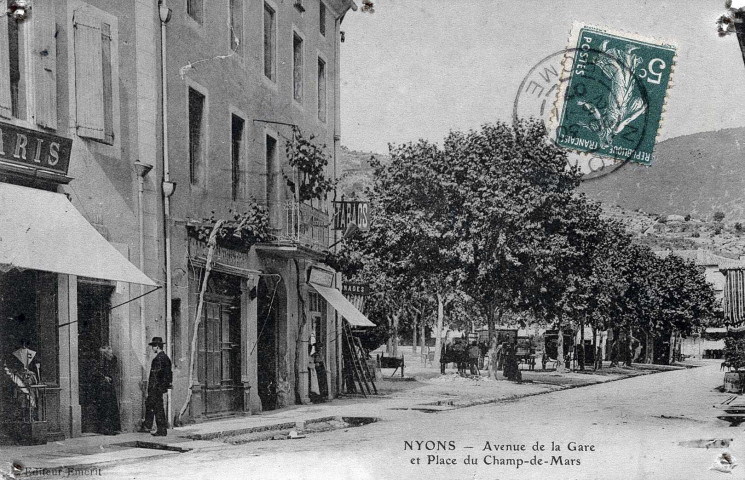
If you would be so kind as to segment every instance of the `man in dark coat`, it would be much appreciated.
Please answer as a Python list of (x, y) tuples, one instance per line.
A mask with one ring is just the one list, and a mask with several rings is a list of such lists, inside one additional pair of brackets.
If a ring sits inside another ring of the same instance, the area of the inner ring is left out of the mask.
[(96, 370), (96, 378), (98, 390), (97, 397), (93, 400), (97, 408), (99, 427), (98, 431), (105, 435), (114, 435), (121, 430), (119, 408), (116, 393), (117, 358), (113, 353), (112, 348), (108, 345), (104, 345), (99, 350), (101, 355)]
[(151, 435), (158, 436), (166, 436), (167, 432), (167, 421), (163, 403), (163, 396), (172, 386), (172, 366), (171, 361), (163, 350), (164, 343), (161, 337), (154, 337), (149, 344), (156, 355), (152, 361), (148, 384), (148, 392), (146, 402), (146, 406), (145, 417), (140, 432), (150, 432), (153, 423), (154, 418), (158, 429)]

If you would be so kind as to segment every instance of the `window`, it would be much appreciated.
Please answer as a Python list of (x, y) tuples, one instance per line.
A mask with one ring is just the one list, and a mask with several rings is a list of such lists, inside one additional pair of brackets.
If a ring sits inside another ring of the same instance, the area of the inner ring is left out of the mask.
[(205, 145), (204, 122), (205, 96), (192, 88), (189, 88), (188, 108), (189, 120), (189, 149), (190, 171), (190, 180), (191, 184), (196, 185), (202, 183), (204, 174), (204, 155)]
[(303, 40), (298, 34), (294, 33), (293, 36), (293, 99), (301, 104), (303, 100)]
[[(22, 75), (22, 68), (24, 64), (23, 38), (20, 29), (19, 23), (10, 15), (7, 16), (9, 67), (10, 83), (11, 105), (11, 114), (13, 118), (26, 120), (26, 92), (24, 75)], [(8, 0), (9, 5), (12, 0)]]
[[(34, 3), (34, 14), (28, 19), (17, 23), (10, 15), (0, 21), (0, 117), (7, 119), (13, 118), (28, 121), (34, 120), (40, 126), (56, 129), (57, 125), (56, 43), (55, 8), (54, 2), (46, 1)], [(12, 1), (4, 0), (2, 5), (7, 7)]]
[(327, 113), (326, 68), (326, 62), (320, 56), (318, 59), (318, 77), (317, 81), (318, 85), (318, 119), (323, 122), (326, 122), (327, 117)]
[(243, 0), (230, 0), (230, 42), (231, 50), (239, 54), (242, 52), (243, 34)]
[(234, 201), (238, 199), (240, 195), (239, 195), (241, 180), (241, 159), (243, 155), (244, 120), (236, 115), (232, 115), (232, 119), (231, 123), (232, 127), (231, 148), (231, 172), (232, 198)]
[(326, 7), (322, 0), (319, 3), (319, 31), (321, 35), (326, 36)]
[(187, 0), (187, 13), (193, 20), (202, 25), (203, 21), (203, 0)]
[(276, 64), (276, 43), (275, 20), (275, 10), (266, 3), (264, 5), (264, 62), (264, 75), (271, 80), (275, 80)]
[(177, 367), (180, 362), (182, 354), (182, 332), (183, 328), (181, 318), (181, 298), (176, 298), (171, 300), (172, 338), (172, 358), (173, 366)]
[(309, 312), (313, 322), (311, 333), (311, 337), (309, 342), (311, 347), (311, 353), (318, 353), (323, 358), (325, 354), (326, 332), (327, 308), (327, 301), (316, 292), (308, 292), (309, 302)]
[(265, 157), (267, 177), (266, 182), (266, 197), (267, 205), (270, 209), (270, 214), (273, 210), (270, 208), (281, 200), (277, 196), (279, 196), (277, 155), (277, 140), (268, 134), (265, 139)]
[(114, 143), (114, 118), (113, 114), (114, 96), (112, 66), (112, 38), (111, 25), (102, 21), (87, 10), (77, 10), (74, 17), (75, 37), (76, 118), (78, 135), (110, 144)]

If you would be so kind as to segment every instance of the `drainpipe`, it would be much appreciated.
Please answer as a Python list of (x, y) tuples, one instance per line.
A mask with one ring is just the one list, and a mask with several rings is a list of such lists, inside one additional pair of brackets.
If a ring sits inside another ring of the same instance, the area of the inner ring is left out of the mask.
[[(145, 266), (144, 227), (144, 204), (143, 200), (144, 194), (144, 179), (154, 166), (137, 161), (134, 163), (138, 177), (138, 192), (139, 244), (139, 267), (141, 271), (145, 272)], [(140, 284), (140, 297), (139, 301), (140, 315), (140, 343), (143, 349), (141, 361), (142, 362), (141, 375), (142, 387), (148, 379), (146, 370), (147, 364), (146, 331), (145, 308), (145, 286)], [(143, 394), (141, 407), (144, 413), (144, 401), (145, 397)]]
[[(166, 25), (171, 17), (171, 11), (166, 5), (165, 0), (160, 0), (159, 8), (161, 43), (162, 128), (163, 175), (162, 188), (164, 200), (165, 263), (166, 279), (166, 294), (165, 305), (166, 317), (165, 321), (166, 353), (170, 359), (173, 355), (172, 332), (170, 326), (172, 322), (172, 281), (171, 248), (170, 207), (170, 197), (174, 193), (176, 184), (170, 180), (168, 140), (168, 119), (166, 49)], [(167, 392), (167, 414), (168, 424), (170, 427), (172, 420), (172, 397), (170, 388)]]

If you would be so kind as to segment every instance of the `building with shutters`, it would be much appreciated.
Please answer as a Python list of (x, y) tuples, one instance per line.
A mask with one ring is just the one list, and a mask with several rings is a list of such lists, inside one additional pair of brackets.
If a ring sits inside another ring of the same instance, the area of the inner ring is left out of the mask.
[[(341, 360), (341, 317), (326, 296), (337, 294), (340, 286), (332, 270), (322, 263), (333, 240), (331, 198), (298, 203), (286, 181), (294, 175), (284, 152), (295, 128), (325, 148), (331, 160), (325, 175), (335, 177), (335, 160), (339, 142), (339, 75), (340, 23), (353, 4), (351, 0), (297, 0), (288, 2), (235, 0), (221, 2), (218, 8), (203, 0), (190, 0), (168, 3), (172, 16), (164, 28), (167, 90), (169, 177), (179, 185), (170, 200), (169, 222), (173, 278), (169, 337), (175, 369), (172, 413), (188, 422), (244, 412), (258, 412), (335, 396), (342, 389)], [(224, 218), (249, 209), (254, 202), (268, 207), (273, 235), (269, 242), (254, 246), (248, 253), (218, 246), (196, 337), (195, 322), (207, 255), (206, 245), (195, 237), (194, 230), (207, 217)], [(191, 379), (192, 352), (195, 358)]]
[[(110, 345), (118, 361), (114, 380), (123, 432), (140, 427), (151, 357), (146, 345), (153, 336), (163, 337), (174, 366), (174, 386), (168, 397), (169, 418), (185, 422), (264, 411), (336, 396), (343, 388), (340, 310), (355, 318), (359, 312), (338, 292), (340, 278), (322, 262), (339, 233), (332, 230), (331, 198), (298, 203), (286, 182), (293, 174), (284, 152), (295, 128), (325, 147), (332, 160), (325, 174), (334, 178), (339, 137), (339, 76), (340, 25), (345, 13), (355, 5), (349, 0), (297, 0), (290, 2), (227, 0), (215, 4), (201, 0), (119, 2), (110, 0), (32, 0), (23, 15), (8, 15), (0, 24), (0, 65), (0, 307), (0, 351), (10, 371), (0, 373), (0, 410), (8, 420), (0, 425), (0, 435), (19, 437), (25, 435), (22, 410), (30, 408), (18, 379), (34, 382), (43, 397), (26, 416), (47, 440), (102, 431), (103, 421), (95, 406), (101, 346)], [(269, 208), (272, 238), (246, 252), (218, 246), (199, 321), (196, 317), (208, 248), (193, 234), (206, 217), (222, 218), (251, 207), (254, 202)], [(20, 362), (32, 351), (33, 363)], [(10, 12), (14, 0), (4, 0)]]
[[(0, 373), (0, 409), (3, 413), (0, 435), (23, 439), (29, 435), (49, 440), (100, 431), (102, 421), (94, 404), (100, 385), (96, 372), (102, 346), (110, 344), (119, 362), (113, 382), (119, 398), (122, 430), (134, 430), (142, 416), (143, 392), (149, 366), (145, 339), (163, 329), (165, 296), (156, 286), (163, 281), (162, 224), (157, 213), (163, 202), (153, 174), (146, 164), (158, 164), (157, 111), (152, 108), (158, 87), (154, 36), (158, 27), (157, 6), (144, 2), (33, 0), (22, 15), (6, 15), (0, 22), (0, 228), (3, 239), (0, 246), (0, 353), (8, 370)], [(34, 386), (34, 401), (27, 399), (18, 379)], [(18, 359), (18, 351), (33, 352), (33, 364), (26, 365)], [(10, 12), (15, 6), (14, 1), (3, 2)]]

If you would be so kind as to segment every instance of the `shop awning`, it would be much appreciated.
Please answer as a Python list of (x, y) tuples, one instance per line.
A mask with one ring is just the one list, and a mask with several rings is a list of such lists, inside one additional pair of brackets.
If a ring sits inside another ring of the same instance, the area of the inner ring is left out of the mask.
[(344, 297), (338, 289), (322, 286), (314, 283), (310, 283), (333, 307), (341, 315), (348, 321), (351, 326), (356, 327), (373, 327), (376, 325), (368, 319)]
[(0, 271), (8, 268), (29, 269), (153, 286), (157, 285), (131, 263), (103, 237), (75, 208), (65, 195), (51, 192), (4, 183), (0, 183)]

